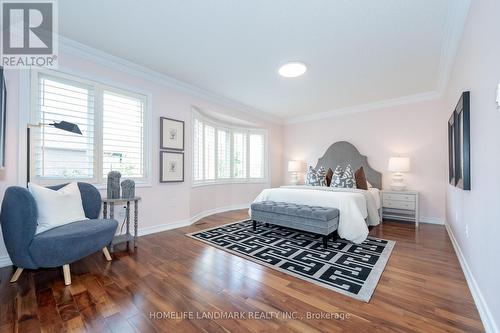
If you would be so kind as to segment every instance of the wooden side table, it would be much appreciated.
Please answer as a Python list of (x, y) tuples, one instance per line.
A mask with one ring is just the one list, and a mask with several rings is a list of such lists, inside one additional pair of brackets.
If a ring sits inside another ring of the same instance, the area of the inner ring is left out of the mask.
[[(124, 234), (118, 235), (113, 238), (110, 249), (112, 253), (113, 251), (114, 245), (126, 242), (128, 247), (130, 241), (133, 241), (134, 249), (137, 247), (136, 244), (138, 229), (138, 203), (141, 197), (136, 197), (132, 198), (122, 198), (114, 199), (104, 198), (102, 199), (103, 205), (103, 218), (106, 219), (108, 218), (108, 204), (109, 206), (109, 218), (114, 219), (114, 210), (115, 204), (126, 204), (126, 233)], [(134, 204), (134, 233), (133, 236), (130, 232), (130, 206), (132, 201)]]

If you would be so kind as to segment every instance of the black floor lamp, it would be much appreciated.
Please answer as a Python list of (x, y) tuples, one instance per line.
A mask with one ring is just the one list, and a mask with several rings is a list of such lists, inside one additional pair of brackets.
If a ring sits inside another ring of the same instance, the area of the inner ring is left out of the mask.
[(31, 143), (30, 136), (30, 128), (34, 127), (51, 126), (58, 129), (69, 132), (77, 134), (82, 135), (82, 132), (76, 124), (65, 121), (59, 121), (61, 122), (56, 122), (48, 124), (43, 124), (41, 123), (36, 125), (28, 124), (27, 129), (27, 181), (27, 185), (30, 181), (30, 144)]

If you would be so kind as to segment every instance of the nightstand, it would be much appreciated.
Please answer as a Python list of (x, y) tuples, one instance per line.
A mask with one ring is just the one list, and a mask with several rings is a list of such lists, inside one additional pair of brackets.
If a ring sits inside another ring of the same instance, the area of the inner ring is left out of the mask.
[(402, 191), (382, 190), (382, 217), (388, 219), (414, 222), (417, 228), (419, 224), (419, 193), (416, 191)]

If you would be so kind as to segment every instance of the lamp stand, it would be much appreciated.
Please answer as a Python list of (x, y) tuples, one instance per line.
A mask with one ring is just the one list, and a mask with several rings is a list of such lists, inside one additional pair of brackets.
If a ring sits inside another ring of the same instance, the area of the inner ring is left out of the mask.
[(290, 184), (293, 185), (297, 185), (299, 182), (299, 173), (297, 172), (290, 172)]
[(391, 189), (397, 191), (402, 191), (406, 189), (406, 183), (405, 185), (403, 174), (399, 172), (395, 172), (392, 178), (392, 182), (390, 185)]

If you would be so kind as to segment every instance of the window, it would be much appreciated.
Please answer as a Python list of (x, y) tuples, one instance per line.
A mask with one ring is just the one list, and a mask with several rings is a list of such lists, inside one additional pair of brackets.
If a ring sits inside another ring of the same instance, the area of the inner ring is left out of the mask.
[[(31, 179), (40, 183), (52, 183), (71, 180), (83, 180), (98, 184), (104, 183), (109, 171), (113, 170), (120, 171), (123, 177), (135, 179), (139, 182), (146, 181), (149, 175), (146, 151), (146, 124), (145, 118), (147, 97), (97, 83), (83, 80), (51, 71), (34, 71), (32, 78), (33, 86), (33, 111), (31, 123), (40, 123), (40, 127), (32, 129), (32, 160)], [(74, 134), (54, 128), (50, 124), (64, 120), (78, 125), (83, 135)]]
[(105, 90), (103, 93), (103, 120), (102, 125), (103, 131), (103, 142), (102, 146), (103, 152), (103, 159), (102, 176), (106, 177), (111, 170), (118, 170), (124, 177), (131, 178), (140, 178), (144, 177), (144, 151), (143, 140), (144, 130), (143, 126), (144, 122), (143, 118), (144, 114), (144, 100), (120, 94)]
[(195, 112), (193, 122), (193, 174), (194, 184), (207, 184), (235, 182), (261, 182), (266, 181), (267, 160), (266, 155), (266, 131), (259, 129), (245, 129), (231, 126), (214, 121)]

